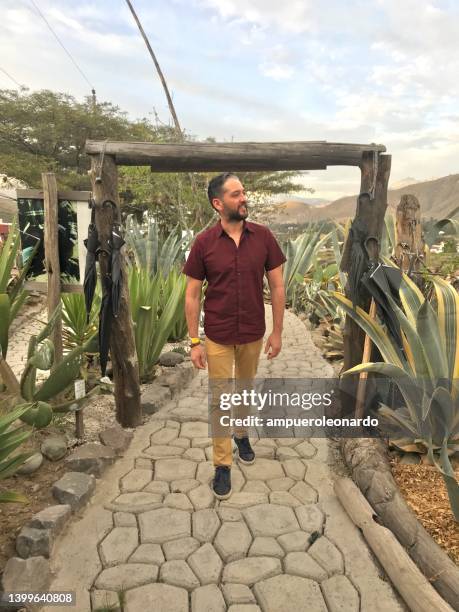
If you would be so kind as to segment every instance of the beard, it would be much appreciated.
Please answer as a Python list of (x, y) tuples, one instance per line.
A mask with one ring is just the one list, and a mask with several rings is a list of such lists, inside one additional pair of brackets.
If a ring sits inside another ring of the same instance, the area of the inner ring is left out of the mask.
[(228, 221), (242, 221), (246, 219), (248, 215), (248, 206), (246, 205), (240, 205), (236, 211), (228, 209), (225, 206), (225, 213)]

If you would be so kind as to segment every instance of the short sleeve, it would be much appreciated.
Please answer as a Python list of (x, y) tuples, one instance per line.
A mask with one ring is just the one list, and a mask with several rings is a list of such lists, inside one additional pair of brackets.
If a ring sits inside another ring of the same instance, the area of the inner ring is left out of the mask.
[(189, 276), (198, 280), (204, 280), (205, 276), (205, 268), (202, 255), (202, 251), (200, 241), (197, 239), (195, 239), (188, 256), (187, 260), (184, 265), (182, 271), (185, 275)]
[(274, 269), (282, 264), (287, 260), (279, 245), (276, 239), (270, 230), (267, 230), (266, 242), (267, 246), (267, 255), (265, 263), (265, 270), (268, 271)]

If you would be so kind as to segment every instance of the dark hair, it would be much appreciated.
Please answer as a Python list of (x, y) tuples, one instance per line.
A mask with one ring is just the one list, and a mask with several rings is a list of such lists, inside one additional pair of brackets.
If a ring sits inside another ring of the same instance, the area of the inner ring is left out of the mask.
[(238, 179), (237, 175), (231, 172), (226, 172), (213, 177), (210, 181), (208, 185), (208, 199), (213, 208), (212, 202), (214, 198), (221, 198), (223, 191), (223, 187), (226, 181), (230, 178), (234, 178)]

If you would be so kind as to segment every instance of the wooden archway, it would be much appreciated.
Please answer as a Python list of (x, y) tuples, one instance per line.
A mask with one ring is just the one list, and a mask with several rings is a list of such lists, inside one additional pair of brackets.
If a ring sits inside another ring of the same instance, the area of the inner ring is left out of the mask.
[[(87, 140), (85, 152), (91, 156), (91, 175), (93, 195), (96, 205), (96, 223), (103, 250), (108, 241), (115, 212), (112, 207), (102, 208), (102, 201), (111, 200), (119, 206), (117, 165), (139, 165), (150, 166), (152, 172), (179, 172), (312, 170), (325, 169), (329, 166), (358, 166), (361, 171), (360, 192), (369, 192), (372, 196), (370, 201), (362, 201), (355, 213), (366, 223), (369, 234), (380, 239), (387, 205), (387, 192), (392, 156), (385, 154), (386, 146), (377, 144), (352, 144), (321, 141), (263, 143), (252, 142), (236, 143), (199, 143), (159, 144), (143, 142), (97, 141)], [(140, 391), (137, 359), (129, 305), (128, 287), (124, 282), (122, 292), (119, 316), (113, 320), (111, 348), (117, 415), (117, 419), (124, 427), (134, 427), (141, 423)], [(344, 368), (347, 369), (360, 362), (365, 333), (347, 316), (344, 335)], [(350, 252), (349, 244), (345, 244), (342, 269), (348, 271)], [(108, 263), (102, 250), (100, 261), (101, 274), (106, 273)], [(368, 312), (369, 302), (358, 304)]]

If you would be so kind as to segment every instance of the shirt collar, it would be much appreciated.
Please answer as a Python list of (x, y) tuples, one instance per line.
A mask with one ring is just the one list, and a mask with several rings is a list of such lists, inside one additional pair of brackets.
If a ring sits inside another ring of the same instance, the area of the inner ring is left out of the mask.
[[(220, 236), (226, 233), (223, 227), (222, 226), (220, 218), (216, 224), (216, 227), (218, 236)], [(253, 229), (246, 220), (243, 220), (243, 228), (242, 230), (243, 232), (247, 230), (249, 232), (253, 233), (254, 231)]]

